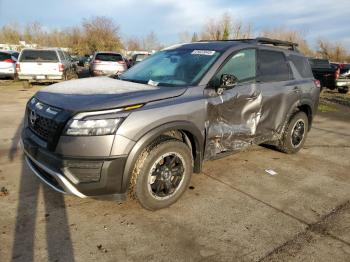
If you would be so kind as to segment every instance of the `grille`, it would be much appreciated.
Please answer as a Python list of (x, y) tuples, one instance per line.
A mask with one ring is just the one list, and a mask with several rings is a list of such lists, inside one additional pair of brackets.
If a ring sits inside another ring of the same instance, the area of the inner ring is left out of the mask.
[(28, 122), (31, 129), (33, 131), (40, 137), (46, 141), (51, 137), (55, 135), (56, 132), (60, 125), (53, 120), (42, 116), (38, 114), (35, 114), (35, 118), (34, 120), (31, 116), (32, 110), (29, 109), (28, 118)]

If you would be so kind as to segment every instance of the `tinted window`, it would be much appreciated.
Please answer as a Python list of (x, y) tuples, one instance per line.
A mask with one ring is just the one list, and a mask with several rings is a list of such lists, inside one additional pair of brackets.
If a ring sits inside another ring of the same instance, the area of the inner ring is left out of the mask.
[(256, 49), (246, 49), (248, 50), (243, 50), (233, 55), (224, 65), (219, 71), (216, 76), (214, 80), (214, 85), (217, 85), (220, 79), (223, 74), (229, 74), (233, 75), (237, 78), (239, 82), (242, 82), (255, 79), (256, 75)]
[(121, 55), (120, 54), (106, 53), (100, 53), (98, 54), (97, 54), (95, 59), (98, 60), (104, 61), (113, 62), (123, 61), (123, 59)]
[(291, 79), (291, 74), (289, 66), (287, 62), (283, 53), (274, 51), (264, 50), (259, 50), (259, 73), (260, 81), (265, 82), (286, 81)]
[(52, 50), (24, 50), (20, 58), (20, 62), (58, 62), (58, 58), (56, 52)]
[(7, 53), (1, 52), (0, 53), (0, 61), (3, 61), (7, 59), (11, 59), (11, 55)]
[(311, 68), (307, 58), (300, 56), (294, 55), (290, 55), (289, 57), (292, 62), (297, 69), (300, 75), (304, 78), (313, 78), (313, 76)]

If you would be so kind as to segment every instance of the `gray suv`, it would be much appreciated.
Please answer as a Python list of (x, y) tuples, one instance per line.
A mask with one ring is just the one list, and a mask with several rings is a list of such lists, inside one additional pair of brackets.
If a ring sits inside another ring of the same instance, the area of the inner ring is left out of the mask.
[(22, 140), (26, 162), (34, 173), (45, 183), (57, 191), (82, 197), (101, 197), (106, 194), (114, 199), (128, 195), (137, 199), (144, 208), (154, 210), (166, 207), (176, 202), (188, 187), (192, 173), (200, 173), (203, 161), (222, 157), (246, 148), (253, 144), (269, 144), (286, 153), (295, 153), (302, 148), (318, 106), (320, 85), (313, 77), (308, 60), (298, 52), (296, 44), (263, 38), (247, 40), (213, 41), (191, 43), (170, 47), (155, 54), (119, 76), (90, 78), (64, 82), (43, 88), (27, 104)]

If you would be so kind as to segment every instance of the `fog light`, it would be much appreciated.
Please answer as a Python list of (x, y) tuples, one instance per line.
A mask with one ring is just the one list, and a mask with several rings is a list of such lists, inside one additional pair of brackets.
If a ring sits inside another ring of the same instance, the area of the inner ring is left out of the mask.
[(100, 180), (103, 161), (67, 161), (65, 165), (64, 171), (65, 175), (71, 179), (75, 184), (80, 183), (86, 183), (97, 182)]

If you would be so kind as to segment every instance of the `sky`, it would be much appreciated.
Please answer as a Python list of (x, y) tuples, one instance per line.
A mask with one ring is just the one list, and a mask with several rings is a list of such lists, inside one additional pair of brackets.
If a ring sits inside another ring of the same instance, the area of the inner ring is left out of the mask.
[(168, 45), (179, 42), (179, 33), (184, 31), (193, 32), (200, 32), (207, 21), (211, 18), (218, 18), (224, 13), (228, 13), (234, 20), (252, 24), (254, 33), (267, 29), (282, 28), (300, 30), (311, 46), (315, 47), (317, 40), (323, 38), (343, 43), (346, 48), (350, 51), (350, 0), (339, 0), (335, 1), (327, 0), (283, 0), (216, 0), (118, 0), (58, 0), (53, 1), (47, 0), (0, 0), (0, 26), (10, 23), (15, 23), (22, 25), (32, 22), (39, 22), (47, 29), (72, 27), (80, 24), (83, 19), (95, 16), (107, 16), (120, 26), (122, 37), (142, 37), (153, 30), (163, 44)]

